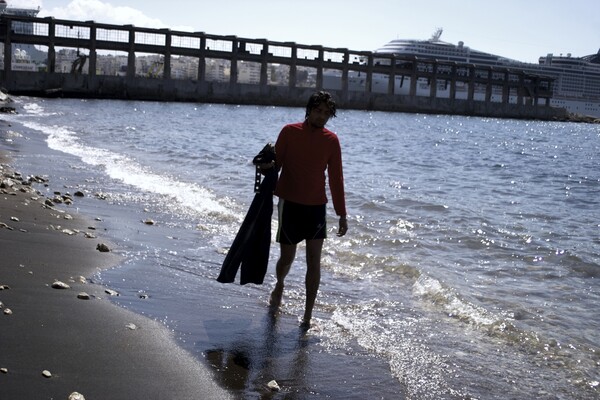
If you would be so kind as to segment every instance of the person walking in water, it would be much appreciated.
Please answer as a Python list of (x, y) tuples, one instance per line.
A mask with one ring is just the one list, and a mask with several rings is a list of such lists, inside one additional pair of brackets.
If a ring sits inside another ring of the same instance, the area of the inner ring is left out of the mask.
[(326, 222), (326, 171), (335, 212), (339, 218), (338, 236), (344, 236), (348, 229), (345, 198), (341, 148), (337, 135), (324, 127), (329, 119), (336, 116), (336, 105), (330, 94), (320, 90), (311, 96), (307, 104), (304, 122), (292, 123), (283, 127), (275, 144), (276, 158), (276, 167), (282, 169), (274, 194), (279, 197), (278, 210), (278, 227), (276, 239), (280, 246), (280, 257), (276, 265), (276, 284), (270, 296), (270, 306), (275, 310), (280, 306), (284, 289), (284, 282), (294, 260), (298, 243), (306, 240), (306, 258), (307, 268), (305, 281), (306, 293), (305, 311), (301, 324), (304, 329), (309, 329), (313, 310), (320, 282), (321, 254), (324, 241), (327, 235)]

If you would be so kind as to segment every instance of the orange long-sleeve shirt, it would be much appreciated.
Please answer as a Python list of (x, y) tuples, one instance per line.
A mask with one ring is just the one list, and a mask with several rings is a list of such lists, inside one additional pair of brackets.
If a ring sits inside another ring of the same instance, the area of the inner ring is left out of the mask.
[(307, 123), (297, 123), (284, 126), (280, 133), (275, 145), (277, 166), (281, 168), (281, 173), (275, 191), (275, 195), (286, 200), (305, 205), (318, 205), (327, 203), (325, 184), (325, 171), (327, 171), (332, 199), (335, 211), (338, 216), (345, 216), (346, 212), (341, 150), (337, 135), (325, 128), (315, 129), (309, 127)]

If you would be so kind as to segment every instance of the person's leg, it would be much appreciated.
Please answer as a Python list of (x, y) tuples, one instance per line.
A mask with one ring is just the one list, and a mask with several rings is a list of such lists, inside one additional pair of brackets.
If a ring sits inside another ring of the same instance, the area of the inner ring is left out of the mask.
[(271, 294), (270, 301), (270, 306), (276, 308), (280, 305), (284, 287), (284, 281), (290, 269), (295, 257), (296, 251), (296, 245), (285, 244), (281, 243), (280, 246), (280, 257), (276, 265), (276, 275), (277, 281), (274, 289)]
[(320, 282), (321, 255), (324, 239), (313, 239), (306, 241), (306, 254), (307, 268), (305, 286), (306, 284), (306, 300), (305, 311), (302, 323), (303, 326), (310, 327), (310, 321), (312, 317), (312, 312), (315, 302)]

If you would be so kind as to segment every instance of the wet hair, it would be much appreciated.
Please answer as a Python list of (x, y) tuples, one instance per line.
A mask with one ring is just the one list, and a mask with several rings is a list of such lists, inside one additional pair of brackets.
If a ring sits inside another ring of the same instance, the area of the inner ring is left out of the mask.
[(336, 117), (336, 104), (331, 95), (331, 94), (325, 91), (316, 92), (310, 97), (306, 107), (306, 113), (305, 118), (309, 118), (308, 117), (311, 111), (315, 108), (319, 107), (322, 103), (326, 103), (332, 117)]

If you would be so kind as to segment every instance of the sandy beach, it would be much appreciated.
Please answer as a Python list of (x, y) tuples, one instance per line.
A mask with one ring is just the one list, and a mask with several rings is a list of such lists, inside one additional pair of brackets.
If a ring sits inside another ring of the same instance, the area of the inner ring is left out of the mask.
[[(70, 214), (71, 205), (52, 202), (35, 189), (40, 185), (52, 186), (52, 182), (30, 181), (29, 176), (22, 176), (11, 168), (9, 152), (0, 153), (0, 305), (0, 396), (3, 400), (24, 399), (212, 399), (230, 398), (229, 394), (215, 383), (210, 371), (195, 358), (177, 345), (170, 331), (160, 323), (117, 306), (110, 301), (107, 288), (91, 283), (89, 278), (97, 271), (117, 265), (120, 259), (112, 250), (114, 245), (101, 236), (101, 221)], [(55, 192), (57, 197), (76, 203), (78, 198), (73, 194)], [(54, 288), (56, 280), (64, 283), (68, 288)], [(102, 243), (112, 251), (102, 252), (97, 249)]]

